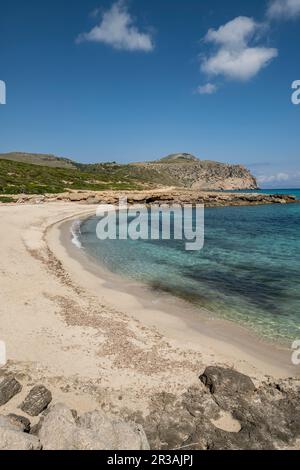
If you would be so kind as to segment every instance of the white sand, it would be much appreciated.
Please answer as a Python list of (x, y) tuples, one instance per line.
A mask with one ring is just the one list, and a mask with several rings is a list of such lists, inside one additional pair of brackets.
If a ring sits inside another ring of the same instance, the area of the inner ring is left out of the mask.
[(60, 400), (82, 412), (101, 407), (114, 411), (127, 407), (145, 412), (153, 395), (162, 390), (178, 394), (197, 382), (206, 365), (216, 364), (233, 366), (260, 381), (264, 376), (283, 377), (297, 375), (298, 369), (292, 367), (290, 360), (291, 352), (285, 349), (266, 344), (242, 328), (220, 320), (213, 320), (195, 313), (184, 304), (171, 298), (159, 298), (157, 304), (153, 304), (153, 297), (144, 289), (144, 301), (132, 294), (131, 287), (126, 293), (117, 279), (108, 274), (106, 279), (71, 242), (68, 228), (61, 229), (61, 222), (95, 212), (95, 207), (71, 203), (50, 203), (43, 205), (0, 205), (0, 212), (2, 224), (0, 250), (1, 259), (0, 278), (1, 282), (0, 301), (0, 339), (6, 342), (9, 363), (5, 367), (17, 374), (25, 385), (24, 390), (7, 405), (4, 411), (14, 409), (28, 390), (33, 384), (42, 383), (50, 388), (56, 401)]

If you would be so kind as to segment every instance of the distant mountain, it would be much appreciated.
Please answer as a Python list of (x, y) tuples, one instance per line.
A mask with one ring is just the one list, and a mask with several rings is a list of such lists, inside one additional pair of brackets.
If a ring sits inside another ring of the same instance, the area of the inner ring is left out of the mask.
[(54, 168), (63, 168), (76, 169), (76, 166), (72, 160), (65, 158), (59, 157), (49, 154), (38, 154), (30, 153), (14, 152), (6, 153), (0, 154), (0, 159), (8, 160), (18, 162), (36, 165), (41, 166), (46, 166)]
[(129, 164), (106, 163), (86, 164), (78, 163), (69, 159), (49, 155), (16, 152), (12, 153), (0, 154), (0, 194), (9, 194), (26, 193), (31, 194), (49, 192), (60, 192), (71, 189), (121, 189), (154, 188), (170, 186), (199, 190), (233, 190), (258, 189), (256, 180), (249, 170), (240, 165), (233, 165), (204, 160), (200, 160), (196, 157), (187, 153), (172, 154), (155, 161)]

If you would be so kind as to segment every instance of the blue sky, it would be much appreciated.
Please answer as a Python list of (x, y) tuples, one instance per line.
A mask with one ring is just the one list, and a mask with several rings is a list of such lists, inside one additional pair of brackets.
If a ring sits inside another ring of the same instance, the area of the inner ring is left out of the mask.
[(7, 89), (7, 104), (0, 107), (0, 152), (19, 151), (51, 153), (85, 162), (117, 160), (123, 162), (155, 159), (173, 152), (191, 152), (200, 158), (247, 165), (259, 178), (262, 185), (277, 187), (300, 186), (300, 107), (291, 103), (291, 83), (300, 78), (300, 0), (209, 0), (132, 0), (117, 2), (109, 0), (27, 0), (2, 0), (0, 20), (0, 80), (5, 81)]

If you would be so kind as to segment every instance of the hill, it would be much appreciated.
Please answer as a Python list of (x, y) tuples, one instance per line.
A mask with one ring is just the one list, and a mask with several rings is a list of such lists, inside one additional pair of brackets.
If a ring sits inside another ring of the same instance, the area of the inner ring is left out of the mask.
[(201, 160), (189, 154), (173, 154), (156, 161), (130, 164), (105, 163), (87, 164), (78, 163), (69, 159), (61, 158), (51, 155), (19, 153), (0, 154), (0, 194), (39, 194), (63, 192), (72, 189), (96, 190), (115, 189), (149, 189), (170, 186), (174, 186), (188, 189), (207, 190), (222, 190), (257, 189), (257, 184), (255, 179), (247, 169), (239, 165), (231, 165), (205, 160)]
[(77, 169), (73, 161), (69, 159), (55, 156), (50, 154), (38, 154), (30, 153), (14, 152), (6, 153), (0, 154), (0, 159), (30, 164), (34, 165), (52, 167), (56, 168), (60, 168)]
[(186, 153), (178, 153), (176, 154), (171, 154), (167, 156), (155, 161), (155, 163), (191, 163), (199, 161), (200, 160), (196, 157), (190, 154)]
[(235, 190), (258, 189), (257, 181), (250, 171), (241, 165), (226, 164), (207, 160), (201, 160), (190, 154), (180, 153), (170, 155), (159, 160), (138, 165), (149, 170), (155, 170), (169, 178), (173, 181), (176, 186), (180, 186), (191, 189), (204, 190)]
[(107, 172), (90, 173), (88, 172), (65, 168), (54, 168), (47, 166), (36, 165), (0, 159), (0, 195), (29, 194), (61, 193), (67, 190), (82, 190), (101, 191), (109, 189), (116, 190), (125, 190), (140, 189), (138, 182), (124, 176), (121, 181), (118, 175)]

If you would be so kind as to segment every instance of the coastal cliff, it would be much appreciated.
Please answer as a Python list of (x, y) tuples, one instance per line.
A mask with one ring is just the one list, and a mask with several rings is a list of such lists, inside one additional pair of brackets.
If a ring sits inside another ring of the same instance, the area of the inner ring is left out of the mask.
[(172, 179), (180, 186), (191, 189), (200, 190), (233, 190), (258, 189), (257, 181), (248, 169), (240, 165), (232, 165), (206, 160), (200, 160), (192, 155), (188, 154), (173, 154), (155, 162), (151, 162), (137, 165), (142, 167), (163, 173)]

